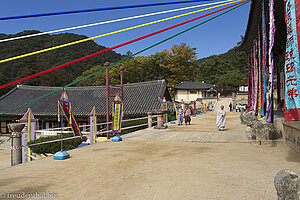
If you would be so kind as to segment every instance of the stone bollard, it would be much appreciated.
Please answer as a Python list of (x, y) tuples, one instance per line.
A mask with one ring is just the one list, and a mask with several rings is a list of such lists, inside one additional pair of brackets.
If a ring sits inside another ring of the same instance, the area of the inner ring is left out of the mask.
[(12, 124), (8, 124), (8, 127), (9, 129), (12, 133), (11, 158), (11, 166), (17, 165), (22, 163), (22, 134), (21, 132), (25, 125), (25, 124), (14, 123)]
[(146, 113), (148, 114), (148, 128), (151, 128), (152, 126), (152, 113), (150, 112)]
[(280, 170), (276, 175), (274, 179), (274, 182), (275, 188), (277, 192), (278, 200), (285, 200), (289, 199), (298, 200), (300, 199), (300, 177), (294, 172), (290, 170)]
[(163, 122), (163, 116), (161, 113), (157, 118), (157, 127), (158, 129), (162, 128)]

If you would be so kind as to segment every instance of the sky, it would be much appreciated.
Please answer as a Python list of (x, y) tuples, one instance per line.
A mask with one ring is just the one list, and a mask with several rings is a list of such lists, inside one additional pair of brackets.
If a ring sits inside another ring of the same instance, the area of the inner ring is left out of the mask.
[[(191, 47), (196, 49), (198, 59), (212, 55), (224, 53), (235, 46), (241, 40), (240, 36), (245, 34), (250, 7), (250, 2), (220, 17), (202, 25), (188, 32), (144, 52), (139, 55), (147, 55), (154, 54), (165, 49), (169, 49), (174, 45), (185, 43)], [(34, 18), (7, 20), (0, 21), (0, 33), (9, 34), (15, 34), (27, 30), (38, 30), (42, 32), (69, 27), (104, 21), (144, 14), (196, 5), (209, 3), (218, 1), (205, 1), (200, 2), (150, 7), (94, 12), (42, 17)], [(0, 17), (53, 12), (98, 8), (155, 3), (170, 2), (175, 0), (105, 0), (53, 0), (49, 1), (33, 0), (22, 0), (6, 1), (2, 0), (0, 10)], [(119, 44), (153, 32), (199, 16), (221, 8), (217, 8), (208, 11), (202, 12), (156, 24), (104, 37), (94, 40), (98, 44), (108, 47), (111, 47)], [(206, 7), (201, 7), (182, 11), (119, 22), (80, 29), (67, 31), (73, 33), (83, 35), (90, 37), (149, 22), (201, 9)], [(128, 50), (134, 53), (190, 27), (199, 23), (211, 17), (207, 17), (151, 37), (114, 50), (118, 53), (125, 54)]]

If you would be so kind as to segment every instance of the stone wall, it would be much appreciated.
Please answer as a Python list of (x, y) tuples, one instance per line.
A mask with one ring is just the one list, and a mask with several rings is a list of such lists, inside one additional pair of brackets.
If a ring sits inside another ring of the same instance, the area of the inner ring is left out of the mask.
[(283, 123), (284, 129), (284, 133), (286, 144), (296, 151), (300, 153), (300, 121), (287, 121)]
[(262, 141), (260, 140), (273, 140), (278, 139), (282, 137), (282, 133), (279, 129), (278, 131), (274, 125), (274, 124), (266, 122), (266, 117), (260, 118), (262, 119), (257, 119), (257, 118), (254, 111), (249, 111), (240, 114), (240, 116), (241, 122), (247, 125), (248, 127), (246, 131), (249, 136), (249, 139)]

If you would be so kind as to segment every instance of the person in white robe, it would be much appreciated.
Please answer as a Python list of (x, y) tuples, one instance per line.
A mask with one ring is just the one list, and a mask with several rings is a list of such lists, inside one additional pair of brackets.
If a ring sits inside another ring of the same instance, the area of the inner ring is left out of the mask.
[(177, 115), (178, 119), (178, 124), (179, 126), (182, 125), (184, 112), (182, 108), (181, 107), (179, 108), (177, 114), (178, 112), (178, 117)]
[(217, 119), (216, 124), (219, 130), (222, 131), (225, 129), (225, 112), (223, 104), (218, 111), (217, 115)]

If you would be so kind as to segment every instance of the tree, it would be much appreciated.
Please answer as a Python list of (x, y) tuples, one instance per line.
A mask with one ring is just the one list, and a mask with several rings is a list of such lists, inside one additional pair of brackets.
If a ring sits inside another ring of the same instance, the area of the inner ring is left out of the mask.
[(171, 51), (167, 50), (163, 50), (160, 54), (161, 54), (161, 58), (160, 67), (162, 67), (166, 73), (165, 74), (165, 78), (168, 86), (171, 87), (172, 85), (177, 84), (183, 81), (193, 81), (198, 70), (196, 63), (194, 61), (197, 59), (195, 49), (196, 48), (192, 48), (184, 43), (180, 44), (182, 45), (173, 45), (171, 49)]
[[(117, 84), (120, 80), (120, 76), (119, 67), (124, 67), (123, 78), (124, 76), (124, 83), (132, 83), (149, 81), (161, 79), (165, 79), (169, 87), (180, 82), (188, 80), (191, 81), (193, 80), (198, 69), (196, 63), (194, 63), (196, 56), (195, 48), (191, 48), (184, 43), (180, 45), (174, 45), (171, 49), (171, 51), (167, 50), (164, 50), (153, 55), (145, 56), (139, 56), (133, 57), (110, 68), (110, 80), (111, 84)], [(103, 71), (91, 77), (80, 82), (79, 85), (83, 86), (88, 85), (105, 85), (105, 72)], [(76, 79), (77, 80), (102, 68), (103, 67), (97, 66), (84, 72), (81, 76)]]
[(234, 50), (236, 49), (230, 49), (227, 53), (219, 55), (214, 55), (210, 56), (203, 61), (199, 66), (199, 72), (196, 78), (197, 81), (204, 81), (208, 83), (216, 84), (222, 93), (229, 93), (237, 90), (240, 85), (246, 84), (247, 80), (247, 59), (244, 53)]

